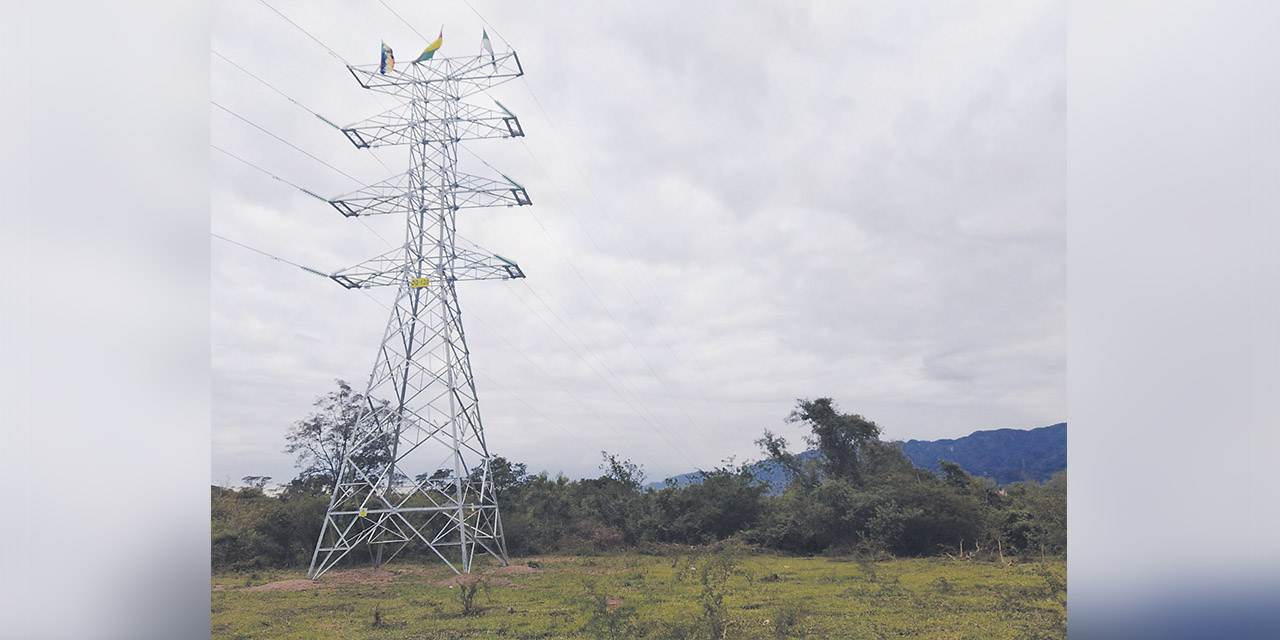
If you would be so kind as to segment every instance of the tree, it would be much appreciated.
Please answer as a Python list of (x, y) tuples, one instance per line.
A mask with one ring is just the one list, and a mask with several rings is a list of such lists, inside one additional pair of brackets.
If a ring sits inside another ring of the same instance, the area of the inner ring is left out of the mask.
[(627, 459), (620, 460), (617, 456), (601, 450), (602, 462), (599, 468), (605, 471), (605, 477), (619, 482), (633, 491), (639, 491), (643, 484), (645, 477), (642, 466)]
[(646, 528), (659, 540), (691, 544), (701, 544), (727, 538), (756, 524), (764, 508), (763, 496), (767, 485), (753, 483), (754, 477), (749, 466), (744, 465), (737, 467), (726, 466), (699, 472), (701, 482), (690, 484), (684, 487), (669, 486), (652, 494), (653, 508), (651, 522)]
[[(296, 466), (302, 470), (293, 482), (293, 487), (304, 487), (322, 492), (331, 490), (338, 475), (350, 439), (359, 420), (367, 413), (386, 408), (386, 402), (372, 402), (362, 394), (354, 393), (346, 381), (336, 380), (338, 390), (318, 397), (313, 406), (318, 410), (290, 427), (286, 435), (287, 445), (285, 452), (297, 455)], [(366, 468), (387, 460), (390, 455), (388, 446), (393, 434), (386, 434), (371, 446), (366, 446), (354, 456), (358, 463)]]
[(805, 438), (808, 445), (817, 449), (818, 458), (807, 463), (798, 456), (787, 451), (787, 441), (766, 430), (762, 439), (755, 441), (770, 459), (784, 468), (792, 482), (809, 489), (816, 488), (822, 481), (822, 477), (844, 479), (859, 487), (865, 485), (868, 468), (901, 466), (901, 453), (887, 450), (879, 441), (880, 430), (874, 423), (856, 414), (841, 414), (831, 398), (820, 398), (816, 400), (798, 400), (797, 405), (788, 418), (790, 423), (802, 422), (809, 426), (812, 434)]
[(838, 408), (830, 398), (820, 398), (816, 400), (798, 400), (798, 405), (787, 421), (807, 423), (814, 435), (805, 438), (808, 444), (816, 448), (821, 455), (822, 470), (831, 477), (849, 479), (856, 486), (862, 485), (864, 481), (862, 450), (870, 443), (878, 441), (880, 430), (874, 423), (856, 414), (840, 414)]
[(778, 436), (766, 429), (763, 438), (755, 441), (769, 459), (780, 466), (786, 474), (788, 481), (807, 488), (815, 488), (819, 483), (821, 478), (816, 465), (811, 460), (809, 465), (798, 456), (788, 450), (788, 444), (785, 438)]
[[(489, 474), (491, 486), (495, 494), (499, 495), (528, 481), (530, 477), (527, 473), (527, 467), (524, 463), (512, 462), (501, 456), (494, 456), (489, 463)], [(483, 468), (478, 466), (470, 472), (469, 481), (474, 484), (478, 485), (482, 479)]]

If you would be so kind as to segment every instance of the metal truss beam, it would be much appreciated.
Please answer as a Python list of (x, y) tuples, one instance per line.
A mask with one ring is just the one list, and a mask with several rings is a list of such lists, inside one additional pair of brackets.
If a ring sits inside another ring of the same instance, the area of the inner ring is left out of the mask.
[(532, 205), (531, 199), (524, 187), (504, 175), (502, 181), (455, 172), (450, 183), (445, 185), (416, 183), (414, 172), (396, 176), (327, 201), (346, 217), (404, 213), (411, 200), (420, 199), (417, 203), (420, 212), (433, 212), (471, 208)]
[[(448, 142), (440, 130), (426, 129), (423, 137), (415, 139), (404, 123), (415, 116), (410, 104), (390, 110), (361, 122), (342, 128), (343, 132), (356, 147), (363, 148), (410, 144), (415, 142), (440, 143)], [(492, 138), (523, 137), (524, 133), (517, 117), (498, 102), (500, 110), (496, 111), (472, 105), (461, 104), (457, 114), (450, 116), (445, 110), (444, 105), (427, 103), (428, 120), (437, 122), (451, 117), (456, 120), (457, 125), (455, 142)]]

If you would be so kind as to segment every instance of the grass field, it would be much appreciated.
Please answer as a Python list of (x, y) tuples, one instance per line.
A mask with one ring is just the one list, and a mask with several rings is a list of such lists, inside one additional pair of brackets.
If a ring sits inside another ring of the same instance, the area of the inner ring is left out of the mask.
[(868, 560), (856, 558), (792, 557), (732, 549), (721, 551), (670, 549), (666, 555), (623, 553), (601, 556), (519, 558), (507, 567), (480, 561), (473, 576), (457, 576), (443, 564), (392, 564), (387, 571), (364, 568), (329, 571), (317, 584), (305, 579), (304, 571), (214, 575), (212, 582), (212, 634), (214, 638), (367, 639), (502, 638), (814, 638), (1045, 639), (1066, 637), (1066, 566), (1063, 558), (1005, 564), (951, 558)]

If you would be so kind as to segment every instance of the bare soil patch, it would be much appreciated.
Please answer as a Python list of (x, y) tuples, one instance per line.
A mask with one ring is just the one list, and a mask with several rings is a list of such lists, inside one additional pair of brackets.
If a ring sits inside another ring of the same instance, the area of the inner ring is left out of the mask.
[(306, 579), (293, 579), (269, 582), (265, 584), (239, 589), (245, 591), (297, 591), (341, 584), (354, 584), (385, 585), (390, 583), (395, 577), (397, 573), (383, 569), (361, 568), (327, 572), (317, 581)]
[(487, 574), (483, 575), (471, 574), (458, 574), (447, 579), (429, 582), (429, 585), (453, 588), (464, 585), (468, 585), (480, 581), (492, 586), (521, 589), (527, 589), (532, 587), (515, 583), (505, 578), (491, 576)]
[(497, 574), (501, 575), (514, 574), (530, 574), (539, 572), (540, 569), (522, 565), (509, 565), (505, 567), (500, 567), (490, 570), (485, 574)]
[(321, 577), (321, 581), (333, 584), (367, 584), (382, 585), (389, 584), (395, 577), (398, 572), (384, 569), (363, 568), (338, 571), (331, 571)]
[(244, 591), (259, 592), (257, 591), (296, 591), (316, 588), (318, 586), (316, 582), (308, 579), (294, 579), (290, 580), (277, 581), (251, 587), (247, 587), (242, 589)]

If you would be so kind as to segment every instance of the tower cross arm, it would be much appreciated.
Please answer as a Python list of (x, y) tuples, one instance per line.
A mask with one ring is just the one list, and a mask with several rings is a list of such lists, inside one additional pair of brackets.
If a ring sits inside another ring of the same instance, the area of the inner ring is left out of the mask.
[(333, 280), (344, 287), (350, 289), (358, 289), (392, 285), (398, 284), (404, 280), (405, 266), (405, 250), (402, 246), (350, 267), (338, 271), (328, 276)]
[[(399, 107), (340, 129), (356, 147), (364, 148), (417, 143), (441, 143), (490, 138), (519, 137), (525, 135), (517, 117), (499, 103), (500, 111), (462, 103), (453, 112), (446, 111), (440, 102), (421, 103), (426, 114), (414, 114), (408, 106)], [(429, 126), (413, 127), (415, 121)]]
[[(524, 187), (504, 175), (501, 181), (469, 174), (457, 173), (453, 184), (446, 185), (449, 194), (442, 194), (440, 185), (414, 185), (408, 174), (402, 174), (346, 194), (329, 199), (329, 204), (347, 217), (401, 213), (410, 210), (411, 206), (426, 211), (504, 206), (519, 206), (532, 204), (528, 193)], [(420, 197), (412, 197), (415, 191)]]
[(524, 75), (519, 60), (514, 50), (494, 55), (484, 54), (472, 57), (440, 58), (408, 63), (401, 69), (386, 74), (379, 72), (379, 64), (361, 65), (348, 65), (349, 70), (363, 88), (411, 98), (415, 92), (414, 86), (453, 82), (459, 83), (459, 98), (482, 91)]
[[(407, 277), (409, 286), (417, 288), (429, 287), (433, 285), (431, 274), (405, 274), (405, 249), (398, 248), (348, 268), (340, 270), (328, 276), (347, 289), (361, 289), (404, 284)], [(517, 263), (499, 255), (477, 248), (455, 247), (453, 256), (443, 270), (452, 281), (500, 280), (524, 278), (525, 274)]]
[(499, 255), (476, 250), (458, 248), (454, 259), (453, 270), (455, 280), (471, 280), (508, 279), (524, 278), (525, 274), (516, 263)]

